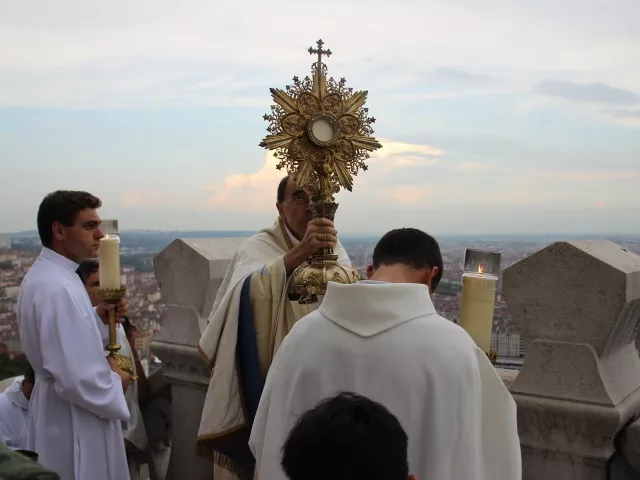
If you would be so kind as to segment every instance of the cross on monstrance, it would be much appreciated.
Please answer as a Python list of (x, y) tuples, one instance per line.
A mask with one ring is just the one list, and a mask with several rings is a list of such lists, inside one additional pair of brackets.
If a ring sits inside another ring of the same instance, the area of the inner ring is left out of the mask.
[(332, 53), (330, 49), (325, 50), (321, 47), (325, 44), (324, 43), (321, 39), (316, 42), (318, 48), (314, 49), (313, 47), (309, 47), (308, 51), (311, 55), (316, 54), (318, 55), (318, 59), (317, 63), (318, 67), (321, 65), (322, 61), (322, 55), (326, 55), (324, 56), (329, 57), (333, 54)]

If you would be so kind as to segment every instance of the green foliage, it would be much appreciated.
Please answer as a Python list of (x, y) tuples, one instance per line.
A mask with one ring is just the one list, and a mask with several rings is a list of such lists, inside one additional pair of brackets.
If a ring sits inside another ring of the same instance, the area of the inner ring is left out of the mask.
[(23, 354), (17, 355), (12, 359), (6, 349), (6, 344), (0, 344), (0, 380), (17, 376), (23, 375), (29, 366), (29, 364), (26, 358)]

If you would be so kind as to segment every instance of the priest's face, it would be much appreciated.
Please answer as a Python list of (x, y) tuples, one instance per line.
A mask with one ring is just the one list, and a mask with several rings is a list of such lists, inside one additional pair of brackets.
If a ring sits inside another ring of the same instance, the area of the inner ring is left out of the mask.
[(65, 226), (59, 223), (55, 223), (53, 227), (54, 238), (60, 251), (58, 252), (78, 263), (89, 258), (94, 258), (98, 256), (98, 249), (100, 244), (100, 240), (104, 235), (100, 228), (101, 220), (95, 209), (86, 209), (78, 212), (75, 217), (73, 224), (69, 226)]
[(284, 201), (276, 204), (280, 215), (284, 220), (287, 226), (292, 232), (296, 238), (300, 240), (304, 237), (308, 223), (313, 219), (310, 207), (308, 192), (296, 188), (293, 179), (289, 177), (286, 188)]

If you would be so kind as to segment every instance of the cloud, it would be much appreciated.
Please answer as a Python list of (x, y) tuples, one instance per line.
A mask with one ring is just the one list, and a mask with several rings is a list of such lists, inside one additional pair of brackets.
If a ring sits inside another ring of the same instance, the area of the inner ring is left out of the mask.
[(494, 79), (486, 75), (470, 73), (470, 72), (457, 68), (437, 67), (431, 71), (423, 75), (423, 78), (428, 81), (436, 83), (440, 83), (451, 84), (451, 83), (467, 85), (482, 85), (490, 82)]
[(559, 98), (572, 103), (603, 105), (619, 105), (623, 106), (640, 104), (640, 97), (634, 92), (615, 87), (610, 86), (604, 83), (583, 83), (583, 84), (557, 80), (544, 81), (537, 85), (535, 92), (542, 95)]
[(140, 190), (130, 190), (122, 192), (120, 196), (119, 203), (121, 207), (128, 208), (153, 209), (170, 207), (173, 208), (200, 208), (205, 192), (192, 191), (187, 193), (183, 192), (179, 195), (174, 191), (155, 189), (146, 190), (142, 189)]
[(279, 161), (274, 157), (273, 152), (266, 152), (264, 165), (257, 172), (248, 174), (234, 174), (226, 177), (222, 185), (215, 185), (211, 187), (213, 193), (208, 202), (209, 206), (216, 209), (222, 208), (237, 211), (246, 211), (264, 213), (273, 211), (276, 198), (276, 191), (278, 183), (287, 173), (283, 170), (279, 170), (275, 167)]
[[(242, 174), (234, 174), (226, 177), (221, 185), (213, 185), (210, 189), (213, 193), (209, 199), (208, 204), (210, 208), (264, 213), (273, 211), (277, 184), (286, 173), (275, 169), (278, 161), (271, 152), (267, 152), (263, 166), (256, 173)], [(397, 142), (387, 139), (381, 139), (383, 148), (371, 154), (368, 165), (376, 165), (368, 173), (356, 181), (360, 184), (376, 184), (387, 173), (398, 168), (417, 167), (433, 165), (438, 162), (437, 158), (443, 154), (442, 150), (426, 145)], [(423, 197), (426, 193), (420, 193), (415, 189), (403, 192), (398, 189), (388, 193), (390, 197), (401, 203), (409, 203)]]
[(422, 144), (413, 144), (393, 141), (388, 139), (378, 139), (384, 147), (372, 153), (370, 158), (369, 163), (380, 166), (385, 170), (391, 170), (402, 167), (429, 166), (439, 163), (441, 157), (445, 152), (441, 149)]
[(490, 164), (479, 162), (460, 162), (455, 164), (453, 168), (457, 171), (466, 173), (467, 172), (476, 172), (481, 170), (485, 170), (490, 168)]
[(618, 123), (633, 126), (640, 126), (640, 108), (607, 108), (602, 110), (599, 112)]
[(616, 181), (634, 179), (640, 177), (640, 169), (636, 170), (577, 170), (554, 172), (548, 172), (543, 175), (546, 177), (557, 181), (580, 182), (593, 182)]
[(432, 195), (433, 191), (427, 187), (417, 186), (401, 186), (385, 190), (383, 194), (395, 203), (402, 205), (415, 205), (420, 203), (428, 196)]

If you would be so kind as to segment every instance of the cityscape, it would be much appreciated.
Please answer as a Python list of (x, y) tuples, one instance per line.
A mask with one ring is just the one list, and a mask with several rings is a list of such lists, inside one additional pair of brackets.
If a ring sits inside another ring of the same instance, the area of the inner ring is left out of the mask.
[[(129, 318), (138, 328), (136, 347), (148, 374), (160, 363), (149, 348), (156, 333), (161, 329), (164, 306), (153, 272), (153, 257), (176, 238), (197, 237), (249, 236), (253, 232), (171, 232), (136, 231), (122, 233), (121, 256), (122, 278), (127, 287), (127, 297), (129, 304)], [(466, 247), (501, 252), (501, 268), (505, 268), (551, 243), (561, 239), (550, 236), (486, 238), (466, 237), (443, 237), (439, 239), (444, 261), (444, 272), (441, 282), (433, 296), (434, 305), (439, 314), (457, 323), (459, 312), (464, 253)], [(38, 237), (34, 231), (19, 234), (0, 236), (0, 337), (1, 353), (10, 359), (20, 359), (22, 352), (16, 321), (16, 305), (21, 281), (41, 249)], [(492, 350), (498, 353), (498, 363), (504, 368), (520, 368), (525, 354), (519, 333), (511, 323), (507, 305), (501, 293), (501, 285), (499, 281), (495, 305)], [(373, 250), (377, 239), (373, 237), (343, 237), (342, 242), (354, 266), (362, 273), (371, 262)], [(609, 239), (636, 253), (640, 253), (640, 238), (611, 237)], [(6, 376), (13, 374), (0, 372)]]

